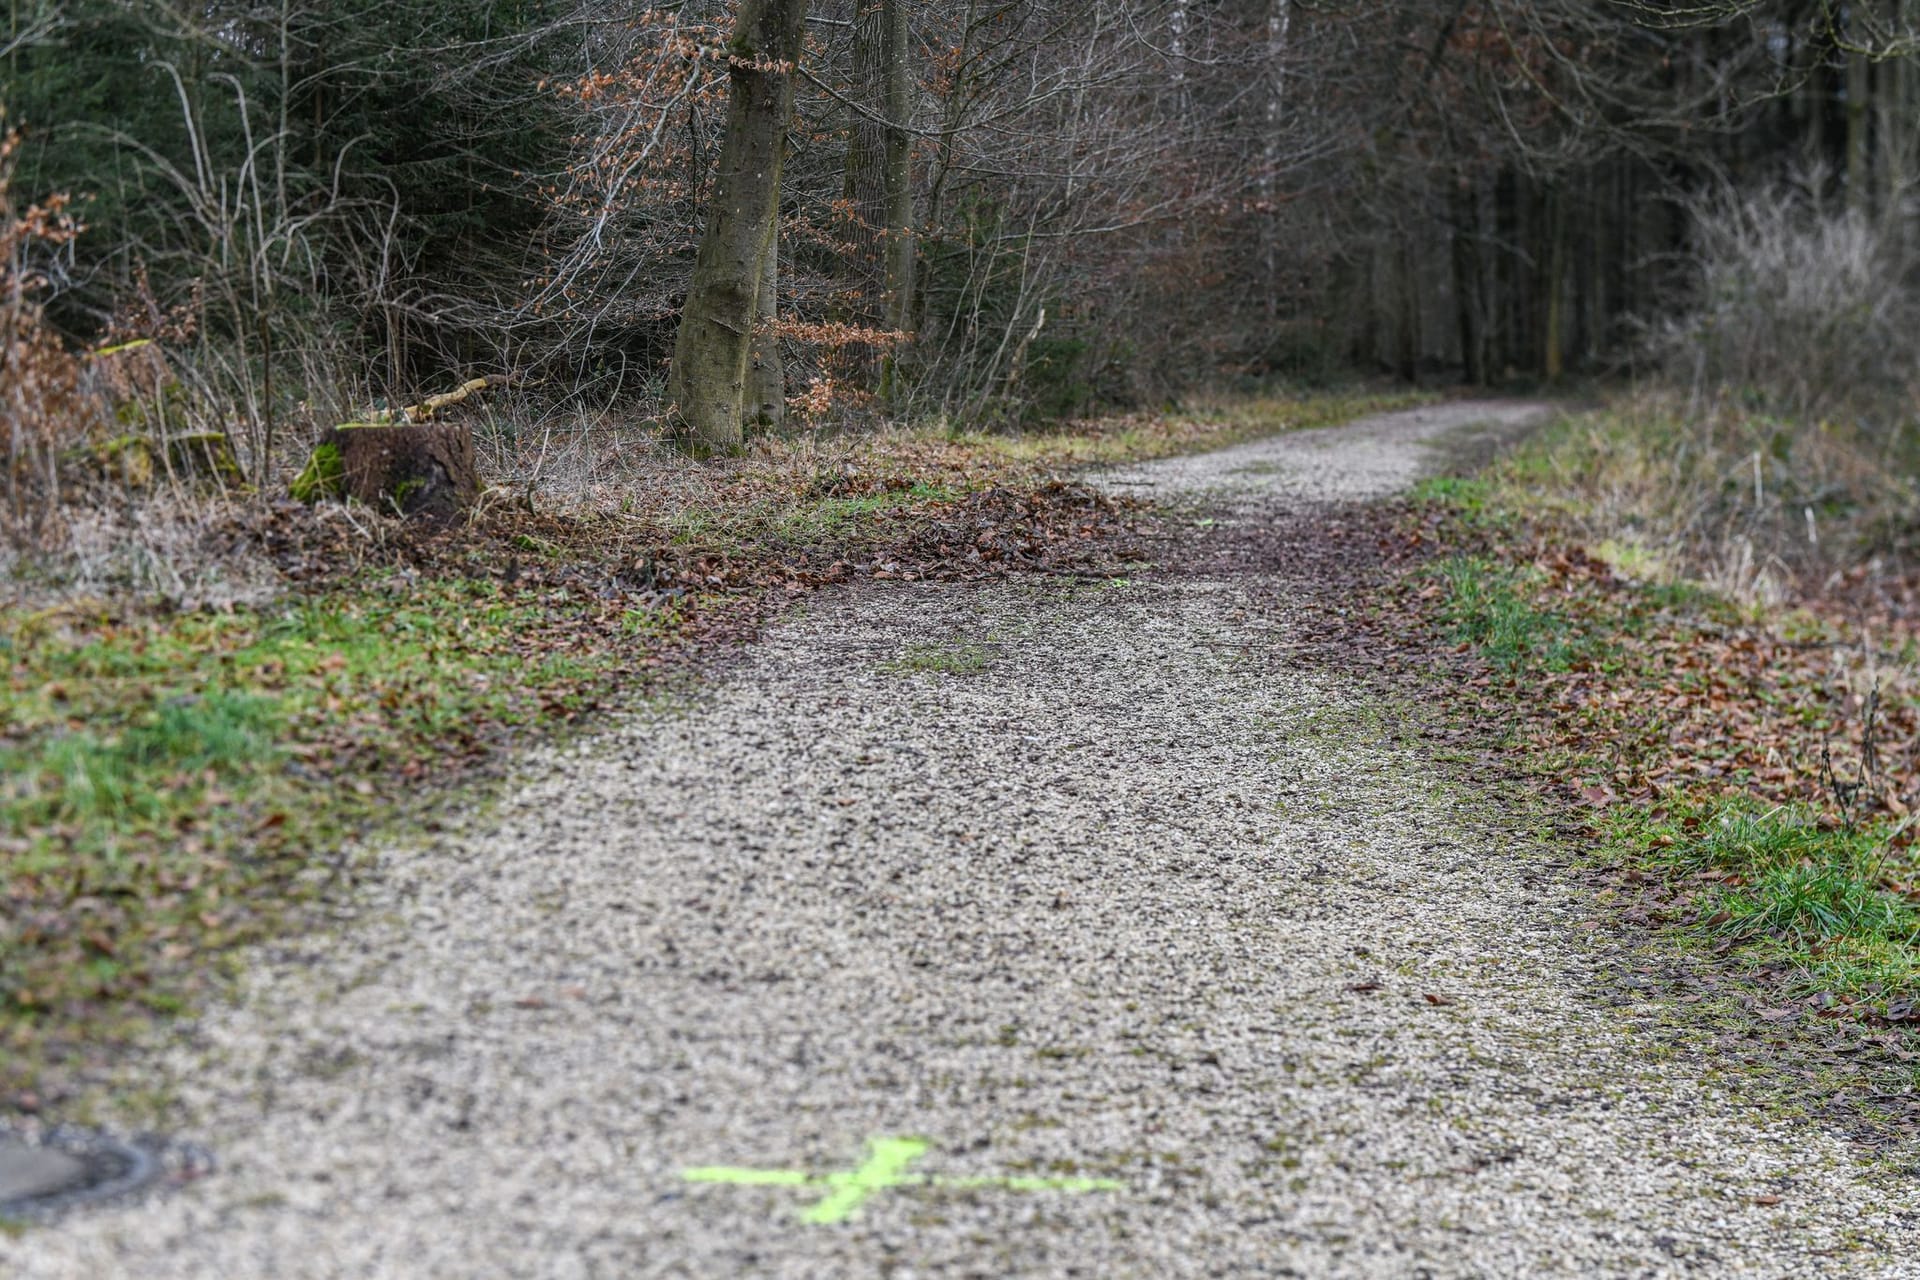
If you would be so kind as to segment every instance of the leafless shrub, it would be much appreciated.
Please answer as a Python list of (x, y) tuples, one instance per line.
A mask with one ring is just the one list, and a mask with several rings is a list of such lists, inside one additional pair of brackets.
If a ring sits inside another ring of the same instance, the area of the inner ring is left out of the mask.
[(145, 316), (145, 333), (171, 325), (179, 429), (228, 433), (246, 478), (259, 493), (272, 488), (281, 464), (297, 466), (315, 429), (347, 417), (380, 393), (398, 397), (396, 355), (382, 377), (342, 335), (347, 303), (381, 318), (389, 336), (403, 331), (408, 302), (396, 282), (394, 210), (376, 198), (347, 196), (341, 166), (318, 181), (297, 180), (285, 121), (276, 129), (233, 77), (222, 77), (250, 147), (226, 162), (207, 145), (206, 103), (194, 101), (168, 67), (179, 91), (181, 128), (191, 153), (191, 164), (176, 163), (125, 133), (115, 139), (176, 192), (177, 219), (163, 245), (129, 245), (130, 252), (165, 262), (169, 279), (191, 282), (184, 297), (153, 298), (139, 266), (117, 292)]
[[(204, 144), (203, 106), (181, 93), (180, 118), (192, 163), (176, 164), (127, 134), (114, 139), (178, 194), (176, 220), (163, 241), (110, 244), (81, 282), (70, 245), (83, 231), (57, 196), (24, 207), (8, 193), (14, 137), (0, 146), (0, 410), (7, 452), (0, 570), (13, 588), (42, 594), (131, 592), (182, 602), (218, 602), (256, 594), (262, 570), (206, 540), (237, 504), (280, 498), (319, 430), (405, 394), (390, 369), (368, 362), (353, 337), (352, 306), (399, 317), (407, 303), (395, 282), (392, 212), (373, 199), (346, 197), (338, 170), (317, 188), (292, 181), (286, 131), (255, 127), (258, 113), (234, 83), (235, 110), (253, 144), (230, 166)], [(47, 321), (49, 300), (82, 284), (114, 307), (83, 349), (55, 333)], [(326, 249), (343, 243), (353, 251), (328, 257)]]
[(1869, 416), (1886, 432), (1911, 405), (1912, 390), (1920, 383), (1920, 351), (1912, 340), (1920, 325), (1920, 296), (1912, 285), (1919, 263), (1901, 230), (1902, 218), (1873, 219), (1859, 210), (1829, 210), (1806, 193), (1823, 185), (1817, 173), (1801, 187), (1779, 186), (1747, 194), (1724, 193), (1695, 204), (1693, 214), (1699, 301), (1690, 313), (1658, 330), (1657, 340), (1671, 372), (1691, 384), (1697, 397), (1709, 389), (1731, 389), (1764, 407), (1808, 419), (1840, 414)]
[(622, 403), (616, 411), (576, 401), (558, 403), (528, 394), (492, 405), (475, 425), (474, 436), (480, 471), (498, 498), (529, 508), (550, 511), (606, 510), (617, 506), (622, 485), (634, 476), (678, 459), (661, 426), (658, 397)]
[(17, 207), (10, 191), (18, 133), (0, 133), (0, 418), (6, 423), (6, 534), (14, 548), (38, 546), (54, 536), (60, 515), (61, 453), (84, 435), (93, 416), (93, 404), (86, 391), (84, 367), (44, 323), (43, 296), (48, 283), (43, 262), (69, 244), (82, 228), (65, 212), (66, 197), (54, 196), (41, 203)]

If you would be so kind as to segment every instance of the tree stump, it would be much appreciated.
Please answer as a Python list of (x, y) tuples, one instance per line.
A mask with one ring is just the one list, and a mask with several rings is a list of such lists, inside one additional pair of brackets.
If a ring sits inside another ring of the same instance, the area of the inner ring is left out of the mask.
[(479, 495), (479, 484), (471, 431), (465, 424), (427, 422), (390, 424), (344, 424), (329, 429), (316, 445), (306, 467), (289, 486), (293, 497), (308, 502), (324, 497), (353, 498), (379, 510), (434, 519), (451, 519), (467, 509)]

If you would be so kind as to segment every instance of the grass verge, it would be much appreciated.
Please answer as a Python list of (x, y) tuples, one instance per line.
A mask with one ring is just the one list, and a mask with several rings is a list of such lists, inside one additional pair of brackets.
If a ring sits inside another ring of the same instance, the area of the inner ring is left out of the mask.
[[(574, 628), (555, 625), (579, 603), (482, 579), (413, 579), (375, 570), (340, 588), (251, 610), (163, 615), (93, 604), (16, 618), (1, 646), (11, 677), (0, 695), (0, 829), (6, 921), (0, 928), (0, 1087), (31, 1106), (59, 1096), (60, 1077), (95, 1072), (146, 1016), (182, 1011), (223, 978), (222, 960), (287, 923), (285, 915), (342, 874), (341, 844), (377, 817), (392, 814), (408, 788), (461, 776), (518, 726), (567, 722), (598, 706), (619, 681), (659, 658), (620, 647), (611, 615)], [(647, 624), (671, 636), (675, 616), (655, 611)]]
[[(1401, 567), (1365, 625), (1403, 651), (1396, 667), (1443, 691), (1475, 738), (1493, 741), (1508, 770), (1562, 801), (1589, 842), (1599, 927), (1620, 929), (1645, 956), (1684, 958), (1694, 1002), (1708, 992), (1737, 1010), (1727, 1035), (1736, 1055), (1764, 1045), (1781, 1069), (1833, 1097), (1868, 1098), (1906, 1125), (1920, 1110), (1887, 1102), (1912, 1097), (1920, 1007), (1920, 861), (1915, 824), (1920, 801), (1920, 677), (1912, 596), (1894, 587), (1862, 597), (1810, 589), (1768, 600), (1718, 587), (1679, 543), (1649, 549), (1645, 523), (1611, 519), (1582, 482), (1559, 484), (1599, 426), (1579, 418), (1549, 431), (1478, 478), (1431, 481), (1392, 519)], [(1623, 430), (1615, 413), (1603, 430)]]
[(1607, 819), (1612, 848), (1632, 853), (1635, 863), (1696, 887), (1684, 909), (1662, 912), (1669, 922), (1685, 926), (1696, 941), (1723, 955), (1737, 947), (1745, 964), (1794, 975), (1794, 989), (1820, 1011), (1861, 1012), (1903, 1019), (1920, 980), (1920, 911), (1909, 877), (1913, 863), (1897, 846), (1897, 825), (1882, 819), (1851, 826), (1835, 822), (1833, 813), (1805, 803), (1765, 804), (1744, 796), (1701, 800), (1682, 797), (1656, 810), (1627, 806)]

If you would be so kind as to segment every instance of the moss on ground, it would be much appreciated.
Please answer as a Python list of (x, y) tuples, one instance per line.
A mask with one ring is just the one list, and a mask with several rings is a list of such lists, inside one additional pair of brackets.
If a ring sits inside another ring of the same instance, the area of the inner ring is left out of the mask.
[(908, 645), (897, 658), (881, 665), (881, 671), (891, 673), (929, 673), (960, 676), (977, 674), (985, 670), (992, 660), (988, 645), (972, 641), (943, 642)]

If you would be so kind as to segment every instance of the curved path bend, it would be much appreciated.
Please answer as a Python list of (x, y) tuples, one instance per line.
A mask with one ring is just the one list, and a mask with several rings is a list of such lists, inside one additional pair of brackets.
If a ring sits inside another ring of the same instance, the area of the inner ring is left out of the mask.
[[(1032, 581), (963, 588), (877, 585), (814, 601), (685, 706), (626, 719), (592, 740), (526, 762), (523, 785), (469, 830), (386, 851), (354, 922), (258, 960), (245, 1000), (209, 1014), (169, 1058), (189, 1135), (220, 1153), (220, 1173), (172, 1194), (0, 1239), (0, 1276), (62, 1278), (780, 1277), (1773, 1276), (1916, 1274), (1916, 1190), (1825, 1132), (1741, 1104), (1716, 1066), (1640, 1036), (1596, 992), (1601, 947), (1577, 926), (1578, 898), (1509, 816), (1381, 734), (1374, 704), (1334, 673), (1288, 660), (1285, 583), (1255, 574), (1101, 585)], [(1115, 489), (1213, 503), (1241, 522), (1394, 491), (1421, 473), (1437, 444), (1525, 425), (1537, 405), (1443, 405), (1112, 474)]]

